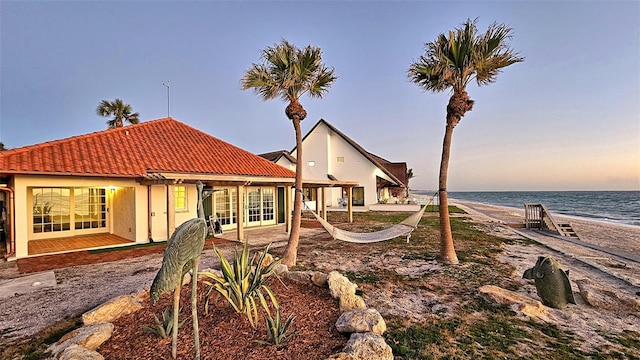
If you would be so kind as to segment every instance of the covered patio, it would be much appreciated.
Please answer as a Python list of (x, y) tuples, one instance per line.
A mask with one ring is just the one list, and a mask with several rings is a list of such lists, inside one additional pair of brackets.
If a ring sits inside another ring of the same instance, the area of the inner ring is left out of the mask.
[(99, 248), (119, 246), (136, 243), (116, 235), (105, 233), (103, 234), (97, 234), (38, 240), (30, 240), (28, 243), (28, 255), (31, 256), (46, 254), (67, 252), (81, 250), (86, 250), (95, 248)]

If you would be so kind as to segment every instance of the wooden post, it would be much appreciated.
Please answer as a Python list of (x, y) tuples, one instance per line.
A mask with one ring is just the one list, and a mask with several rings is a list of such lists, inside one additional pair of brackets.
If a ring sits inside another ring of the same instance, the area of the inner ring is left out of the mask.
[(285, 189), (285, 228), (287, 233), (290, 233), (292, 225), (292, 202), (293, 200), (291, 194), (292, 190), (292, 186), (286, 186)]
[(166, 188), (167, 194), (166, 192), (167, 206), (166, 212), (167, 216), (167, 240), (169, 239), (175, 230), (176, 225), (175, 224), (175, 194), (174, 185), (167, 185)]
[(327, 197), (325, 191), (326, 189), (323, 187), (319, 189), (321, 189), (322, 199), (322, 218), (325, 220), (327, 220), (327, 212), (326, 199)]
[(237, 198), (236, 207), (236, 214), (237, 236), (237, 240), (244, 241), (244, 186), (239, 184), (236, 188), (236, 200)]
[(352, 200), (353, 196), (352, 195), (352, 187), (348, 187), (347, 207), (348, 213), (348, 222), (351, 223), (353, 222), (353, 217)]

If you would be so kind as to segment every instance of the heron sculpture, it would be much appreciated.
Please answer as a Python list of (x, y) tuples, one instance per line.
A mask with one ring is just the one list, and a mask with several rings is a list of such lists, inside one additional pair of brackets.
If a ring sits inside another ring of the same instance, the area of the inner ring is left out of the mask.
[(189, 270), (193, 269), (191, 303), (195, 348), (195, 359), (200, 360), (200, 350), (197, 311), (197, 276), (200, 257), (203, 250), (205, 240), (208, 231), (202, 203), (202, 192), (203, 186), (202, 182), (197, 181), (197, 208), (198, 218), (191, 219), (178, 226), (168, 241), (164, 254), (161, 268), (154, 279), (150, 289), (150, 294), (152, 305), (156, 302), (162, 293), (174, 291), (173, 319), (172, 357), (176, 359), (177, 347), (178, 317), (181, 284), (183, 277)]

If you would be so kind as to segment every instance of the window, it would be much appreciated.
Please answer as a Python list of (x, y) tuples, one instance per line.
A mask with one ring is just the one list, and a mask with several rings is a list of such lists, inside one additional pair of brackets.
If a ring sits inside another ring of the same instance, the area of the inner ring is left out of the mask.
[(106, 189), (102, 188), (31, 188), (32, 199), (33, 233), (58, 232), (76, 230), (100, 229), (107, 227), (107, 204)]
[(303, 201), (316, 201), (317, 199), (317, 188), (303, 188), (303, 197), (304, 195)]
[[(364, 206), (365, 203), (364, 198), (364, 187), (353, 187), (352, 190), (352, 205), (355, 206)], [(348, 195), (348, 189), (344, 188), (343, 189), (343, 197), (346, 199)]]
[(308, 161), (308, 166), (310, 167), (314, 167), (315, 165), (315, 161)]
[(102, 228), (106, 227), (106, 193), (105, 189), (97, 188), (74, 188), (75, 226), (75, 230)]
[(70, 188), (32, 188), (33, 216), (33, 232), (36, 233), (64, 231), (70, 230), (71, 213)]
[(262, 205), (263, 221), (270, 221), (274, 220), (274, 208), (275, 204), (274, 189), (272, 188), (262, 188)]
[(344, 162), (344, 158), (343, 156), (339, 156), (338, 158), (337, 156), (337, 162), (342, 163)]
[(187, 196), (186, 187), (184, 186), (175, 186), (174, 189), (174, 207), (175, 211), (187, 211)]
[(235, 207), (236, 201), (236, 193), (235, 189), (230, 189), (226, 188), (224, 189), (216, 189), (214, 193), (215, 195), (215, 215), (217, 219), (221, 225), (228, 225), (236, 223), (236, 211)]

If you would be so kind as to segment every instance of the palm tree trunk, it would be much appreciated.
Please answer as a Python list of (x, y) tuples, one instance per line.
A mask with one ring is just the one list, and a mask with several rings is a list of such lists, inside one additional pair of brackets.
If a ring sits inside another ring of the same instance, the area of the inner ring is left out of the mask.
[(450, 154), (451, 143), (453, 132), (455, 126), (448, 121), (445, 132), (439, 178), (439, 211), (440, 233), (440, 249), (439, 260), (444, 263), (455, 264), (459, 262), (454, 248), (449, 216), (447, 190), (447, 177)]
[(289, 267), (295, 266), (297, 259), (297, 251), (299, 240), (302, 205), (302, 166), (303, 162), (302, 157), (302, 135), (301, 131), (300, 120), (296, 117), (292, 120), (296, 135), (296, 151), (297, 159), (295, 183), (294, 202), (292, 224), (286, 249), (281, 262)]

